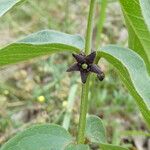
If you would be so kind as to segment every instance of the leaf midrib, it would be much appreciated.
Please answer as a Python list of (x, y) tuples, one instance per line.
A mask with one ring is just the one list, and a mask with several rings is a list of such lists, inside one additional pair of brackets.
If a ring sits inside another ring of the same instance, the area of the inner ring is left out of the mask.
[[(129, 24), (130, 22), (130, 26), (132, 26), (132, 28), (135, 34), (139, 40), (141, 45), (142, 45), (146, 52), (147, 54), (147, 50), (146, 50), (144, 45), (142, 41), (141, 42), (141, 38), (139, 38), (138, 33), (137, 34), (136, 30), (133, 25), (128, 16), (128, 15), (124, 9), (122, 8), (125, 14), (126, 14), (126, 19), (127, 17)], [(144, 38), (143, 40), (145, 40)]]

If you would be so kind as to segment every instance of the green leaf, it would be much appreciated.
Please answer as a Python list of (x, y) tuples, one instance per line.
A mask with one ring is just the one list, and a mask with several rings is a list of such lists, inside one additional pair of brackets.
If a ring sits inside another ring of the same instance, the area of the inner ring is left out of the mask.
[(53, 53), (60, 52), (68, 51), (69, 52), (80, 52), (80, 50), (84, 48), (84, 41), (80, 36), (76, 35), (71, 35), (55, 31), (51, 30), (45, 30), (35, 33), (32, 34), (26, 37), (22, 40), (9, 45), (1, 49), (0, 50), (0, 66), (2, 66), (23, 61), (36, 57), (44, 55), (49, 55)]
[(66, 148), (64, 149), (67, 150), (90, 150), (88, 145), (78, 144), (80, 145), (72, 145), (74, 144), (70, 145)]
[(63, 123), (62, 125), (67, 131), (69, 127), (72, 114), (73, 107), (75, 102), (75, 97), (77, 93), (78, 86), (79, 85), (75, 84), (73, 85), (72, 85), (70, 89), (68, 98), (67, 103), (66, 114), (65, 112)]
[(150, 74), (150, 33), (145, 22), (141, 12), (141, 9), (139, 4), (139, 0), (120, 0), (120, 1), (122, 8), (126, 23), (127, 27), (128, 27), (129, 39), (129, 48), (130, 48), (138, 53), (144, 60), (147, 66), (149, 72)]
[(104, 57), (105, 59), (116, 67), (122, 79), (129, 91), (132, 95), (136, 101), (143, 116), (147, 122), (150, 128), (150, 77), (147, 72), (145, 64), (141, 57), (136, 53), (133, 51), (129, 49), (120, 47), (120, 46), (111, 45), (103, 48), (102, 49), (102, 50), (98, 52), (98, 56), (100, 57)]
[(142, 13), (144, 17), (146, 23), (150, 31), (150, 9), (149, 11), (150, 7), (150, 0), (138, 0), (140, 1), (140, 5), (142, 10)]
[(14, 6), (20, 3), (21, 2), (26, 1), (24, 0), (0, 0), (0, 17), (6, 13), (8, 11)]
[(89, 141), (91, 142), (100, 144), (101, 143), (105, 143), (106, 141), (105, 129), (103, 125), (102, 121), (99, 117), (92, 115), (91, 115), (87, 117), (86, 128), (86, 132), (85, 134)]
[(135, 136), (138, 137), (136, 136), (141, 136), (150, 137), (150, 133), (149, 133), (146, 131), (132, 130), (127, 130), (122, 132), (121, 131), (121, 135), (126, 136), (133, 136), (131, 137)]
[(6, 143), (1, 149), (2, 150), (65, 150), (65, 149), (73, 140), (71, 136), (65, 129), (60, 126), (52, 124), (46, 124), (44, 125), (37, 125), (30, 128), (24, 131), (13, 138)]
[(129, 150), (127, 149), (122, 147), (109, 144), (102, 144), (100, 145), (102, 150)]

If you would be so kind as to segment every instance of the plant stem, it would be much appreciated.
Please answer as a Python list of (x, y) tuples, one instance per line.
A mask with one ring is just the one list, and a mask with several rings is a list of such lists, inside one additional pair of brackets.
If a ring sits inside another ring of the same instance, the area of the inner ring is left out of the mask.
[[(68, 20), (69, 16), (69, 6), (70, 2), (71, 1), (67, 0), (65, 2), (65, 16), (64, 20), (65, 18), (64, 23), (64, 27), (66, 31), (67, 34), (69, 31), (69, 27), (68, 29), (69, 23), (69, 18)], [(67, 28), (66, 29), (66, 27), (67, 27)]]
[[(85, 140), (85, 135), (86, 121), (86, 117), (88, 106), (88, 99), (89, 87), (90, 75), (87, 79), (86, 83), (82, 85), (82, 90), (81, 101), (80, 112), (79, 125), (78, 132), (77, 143), (79, 144), (83, 144)], [(86, 34), (85, 51), (86, 55), (87, 55), (91, 52), (92, 42), (93, 29), (94, 13), (96, 0), (91, 0), (90, 2), (90, 6), (88, 18), (87, 29)]]
[(81, 103), (80, 109), (80, 113), (79, 126), (77, 141), (78, 144), (83, 144), (84, 142), (85, 131), (86, 123), (86, 117), (88, 105), (88, 99), (89, 83), (89, 78), (86, 82), (86, 84), (83, 84), (82, 87)]
[(101, 35), (103, 28), (106, 16), (106, 11), (108, 0), (102, 0), (101, 3), (101, 7), (100, 14), (97, 25), (97, 29), (96, 42), (96, 49), (99, 47), (101, 38)]
[(86, 33), (86, 37), (85, 48), (85, 52), (87, 56), (91, 51), (92, 43), (93, 28), (94, 16), (94, 12), (95, 8), (96, 0), (91, 0), (90, 3), (90, 8), (88, 18), (87, 28)]
[[(101, 35), (105, 21), (106, 15), (106, 10), (108, 2), (108, 0), (102, 0), (100, 4), (101, 5), (100, 9), (100, 13), (99, 18), (97, 23), (97, 27), (96, 42), (96, 50), (100, 47), (101, 39)], [(90, 98), (92, 98), (94, 95), (94, 91), (93, 93), (94, 89), (95, 81), (96, 76), (92, 75), (91, 79), (90, 88), (91, 94)], [(99, 59), (97, 61), (97, 57), (95, 60), (96, 65), (98, 63)]]

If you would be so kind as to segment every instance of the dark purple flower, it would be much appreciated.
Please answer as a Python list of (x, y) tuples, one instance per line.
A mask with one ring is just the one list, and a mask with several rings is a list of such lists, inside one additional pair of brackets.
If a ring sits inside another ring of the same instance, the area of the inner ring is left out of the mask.
[(94, 60), (96, 56), (96, 52), (92, 52), (92, 53), (86, 56), (86, 55), (82, 53), (80, 54), (72, 54), (74, 58), (75, 58), (77, 62), (70, 67), (68, 68), (67, 72), (78, 71), (80, 72), (81, 76), (82, 83), (86, 83), (87, 78), (90, 72), (95, 73), (96, 73), (100, 81), (102, 81), (104, 78), (105, 77), (103, 72), (102, 72), (100, 67), (98, 65), (94, 64)]

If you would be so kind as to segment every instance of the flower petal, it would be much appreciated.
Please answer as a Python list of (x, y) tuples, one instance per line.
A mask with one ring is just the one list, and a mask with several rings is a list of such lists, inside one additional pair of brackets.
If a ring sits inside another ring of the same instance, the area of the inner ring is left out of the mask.
[(98, 78), (99, 78), (100, 82), (101, 81), (105, 78), (105, 74), (102, 72), (100, 67), (95, 64), (92, 64), (90, 68), (90, 71), (96, 73)]
[(92, 64), (90, 68), (90, 71), (94, 73), (99, 74), (103, 73), (100, 68), (100, 67), (95, 64)]
[(105, 79), (105, 74), (103, 73), (99, 75), (97, 75), (97, 76), (100, 81), (103, 81), (104, 77)]
[(77, 63), (74, 64), (67, 69), (67, 72), (78, 71), (79, 71), (79, 68)]
[(74, 58), (75, 58), (78, 63), (84, 63), (86, 60), (84, 55), (80, 54), (72, 54)]
[(80, 72), (81, 76), (82, 83), (86, 83), (87, 78), (89, 74), (88, 72)]
[(96, 56), (96, 52), (92, 52), (92, 53), (86, 56), (86, 60), (88, 64), (92, 64), (93, 63)]

